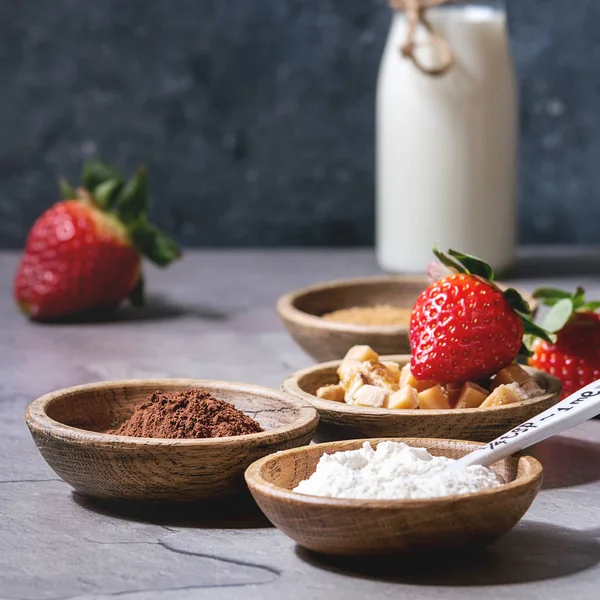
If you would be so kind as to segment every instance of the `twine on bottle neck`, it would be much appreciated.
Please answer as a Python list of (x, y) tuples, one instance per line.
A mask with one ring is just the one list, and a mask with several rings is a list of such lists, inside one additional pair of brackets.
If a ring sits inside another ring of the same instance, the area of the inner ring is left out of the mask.
[[(439, 76), (444, 74), (454, 65), (454, 57), (448, 42), (431, 24), (427, 18), (426, 13), (427, 9), (449, 3), (455, 0), (388, 0), (392, 9), (404, 11), (408, 26), (405, 40), (400, 49), (401, 55), (410, 60), (423, 73), (432, 76)], [(415, 39), (417, 30), (421, 26), (427, 31), (429, 40), (423, 44), (431, 46), (436, 50), (438, 64), (434, 66), (427, 66), (420, 62), (417, 56), (417, 45)]]

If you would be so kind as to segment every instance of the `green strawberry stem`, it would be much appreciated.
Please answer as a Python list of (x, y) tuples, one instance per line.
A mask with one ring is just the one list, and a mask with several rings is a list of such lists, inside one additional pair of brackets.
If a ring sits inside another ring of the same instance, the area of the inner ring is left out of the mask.
[[(127, 181), (117, 170), (101, 161), (93, 159), (84, 165), (82, 176), (83, 187), (75, 190), (64, 177), (59, 180), (61, 195), (66, 199), (78, 199), (84, 201), (90, 201), (99, 209), (116, 217), (128, 230), (132, 244), (138, 252), (160, 267), (165, 267), (181, 255), (180, 246), (161, 229), (148, 221), (147, 211), (148, 205), (148, 185), (146, 169), (142, 167), (138, 168), (133, 176)], [(130, 296), (130, 301), (135, 305), (143, 304), (143, 281), (142, 276)]]
[(66, 178), (62, 177), (58, 181), (60, 193), (63, 200), (68, 200), (76, 198), (76, 191), (71, 185)]
[(94, 204), (105, 211), (111, 210), (113, 208), (116, 198), (120, 193), (123, 187), (124, 183), (123, 181), (115, 179), (109, 179), (99, 184), (94, 188), (93, 197)]
[[(554, 331), (534, 323), (531, 308), (527, 302), (515, 288), (509, 288), (501, 291), (504, 297), (515, 312), (520, 316), (524, 326), (523, 344), (519, 356), (530, 356), (531, 352), (529, 348), (533, 339), (538, 337), (552, 344), (555, 340)], [(433, 247), (433, 253), (444, 266), (456, 272), (474, 275), (486, 281), (499, 289), (494, 282), (494, 272), (490, 265), (477, 257), (450, 249), (445, 253), (440, 252), (437, 247)]]
[(95, 191), (96, 187), (102, 183), (109, 180), (118, 180), (124, 183), (124, 178), (117, 170), (103, 162), (98, 160), (90, 160), (83, 166), (82, 181), (82, 185), (91, 192)]
[(146, 219), (148, 188), (147, 177), (145, 168), (138, 168), (136, 172), (130, 180), (123, 185), (114, 201), (114, 206), (116, 213), (121, 221), (126, 224), (136, 223)]
[(594, 312), (600, 308), (600, 301), (586, 301), (584, 288), (578, 286), (572, 293), (562, 290), (554, 288), (540, 287), (534, 291), (533, 297), (541, 300), (542, 304), (550, 308), (542, 324), (543, 328), (552, 333), (557, 333), (565, 326), (575, 312)]

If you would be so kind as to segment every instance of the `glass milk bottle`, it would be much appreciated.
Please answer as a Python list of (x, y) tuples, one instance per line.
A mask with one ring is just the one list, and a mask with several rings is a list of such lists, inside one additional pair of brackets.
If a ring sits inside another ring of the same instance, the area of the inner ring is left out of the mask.
[(506, 271), (513, 263), (515, 247), (517, 130), (518, 126), (517, 87), (508, 41), (505, 9), (502, 1), (452, 2), (445, 0), (388, 0), (396, 9), (381, 63), (377, 87), (376, 245), (379, 264), (385, 271), (415, 273), (424, 272), (432, 258), (431, 247), (437, 243), (442, 250), (452, 248), (477, 255), (489, 262), (496, 271)]

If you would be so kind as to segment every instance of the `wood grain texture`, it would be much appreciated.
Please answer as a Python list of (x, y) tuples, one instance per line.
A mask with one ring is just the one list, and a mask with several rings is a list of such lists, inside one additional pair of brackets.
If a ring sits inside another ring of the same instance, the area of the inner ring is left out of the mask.
[[(282, 390), (304, 401), (310, 402), (320, 413), (320, 422), (316, 435), (316, 441), (323, 441), (372, 437), (413, 437), (458, 439), (487, 442), (502, 434), (555, 404), (559, 399), (561, 388), (560, 382), (552, 376), (539, 370), (525, 367), (546, 392), (543, 396), (514, 404), (486, 409), (408, 410), (360, 407), (318, 398), (315, 393), (320, 386), (338, 382), (336, 371), (341, 361), (332, 361), (313, 366), (297, 372), (283, 382)], [(409, 355), (384, 356), (383, 360), (397, 361), (401, 367), (411, 360)]]
[[(26, 414), (26, 421), (38, 449), (55, 472), (81, 494), (100, 498), (184, 501), (212, 498), (234, 493), (243, 488), (243, 471), (253, 461), (272, 452), (309, 443), (318, 422), (317, 411), (304, 401), (270, 389), (251, 385), (208, 380), (178, 379), (155, 379), (97, 383), (68, 388), (41, 397), (30, 405)], [(194, 387), (206, 389), (216, 397), (231, 403), (260, 423), (265, 431), (241, 436), (194, 440), (158, 439), (111, 435), (102, 432), (121, 423), (133, 413), (134, 407), (155, 390), (176, 391)]]
[[(526, 512), (541, 487), (542, 467), (538, 461), (528, 456), (502, 460), (491, 468), (507, 482), (501, 487), (472, 494), (442, 498), (414, 500), (371, 500), (335, 499), (299, 494), (291, 491), (298, 483), (312, 474), (322, 454), (359, 448), (365, 439), (314, 445), (263, 458), (249, 467), (245, 475), (249, 489), (260, 507), (272, 523), (301, 546), (317, 552), (340, 555), (402, 553), (448, 549), (477, 544), (488, 544), (509, 531)], [(479, 444), (454, 440), (395, 438), (412, 446), (425, 447), (434, 455), (458, 458), (473, 450)], [(373, 445), (383, 439), (367, 440)]]
[[(317, 361), (329, 361), (342, 358), (353, 345), (369, 345), (380, 354), (405, 354), (410, 352), (408, 325), (396, 326), (372, 326), (341, 323), (321, 319), (321, 315), (340, 309), (387, 304), (404, 308), (412, 308), (418, 296), (430, 284), (426, 276), (405, 276), (397, 275), (347, 279), (317, 284), (293, 291), (278, 298), (277, 311), (286, 328), (303, 350)], [(520, 291), (535, 312), (538, 303), (526, 292)]]

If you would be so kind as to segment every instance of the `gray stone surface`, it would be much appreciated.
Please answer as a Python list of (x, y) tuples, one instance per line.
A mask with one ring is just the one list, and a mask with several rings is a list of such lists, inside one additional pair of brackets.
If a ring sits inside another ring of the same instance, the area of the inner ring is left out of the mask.
[[(373, 242), (374, 86), (390, 15), (385, 0), (126, 0), (21, 0), (0, 3), (0, 80), (0, 247), (18, 247), (35, 217), (56, 198), (54, 181), (61, 172), (76, 178), (83, 160), (97, 154), (127, 169), (142, 161), (150, 167), (155, 217), (186, 245), (353, 245)], [(520, 169), (520, 238), (523, 243), (595, 243), (600, 204), (596, 201), (600, 180), (600, 121), (597, 117), (600, 76), (597, 67), (600, 44), (597, 34), (600, 4), (592, 0), (517, 0), (510, 2), (512, 33), (522, 97), (522, 139)]]
[[(22, 419), (26, 407), (36, 396), (65, 386), (105, 379), (158, 376), (224, 378), (278, 386), (286, 374), (310, 363), (279, 324), (273, 306), (276, 297), (290, 288), (335, 277), (375, 274), (375, 257), (369, 251), (236, 252), (193, 252), (167, 272), (150, 271), (151, 306), (140, 312), (122, 311), (114, 322), (55, 326), (30, 324), (14, 310), (7, 283), (15, 270), (16, 256), (0, 255), (0, 281), (5, 282), (0, 299), (0, 600), (130, 599), (135, 600), (247, 599), (321, 599), (404, 598), (474, 600), (481, 598), (561, 600), (568, 597), (578, 600), (596, 600), (600, 583), (600, 420), (590, 421), (534, 449), (546, 468), (544, 488), (521, 523), (502, 540), (477, 556), (443, 557), (434, 568), (421, 561), (332, 561), (306, 552), (298, 548), (248, 505), (201, 505), (183, 510), (98, 505), (79, 498), (48, 468), (34, 446)], [(600, 256), (596, 255), (593, 277), (591, 253), (585, 260), (588, 276), (520, 280), (525, 289), (542, 282), (572, 285), (583, 281), (597, 298), (600, 294)], [(529, 253), (520, 260), (525, 272), (530, 272), (540, 256)]]

